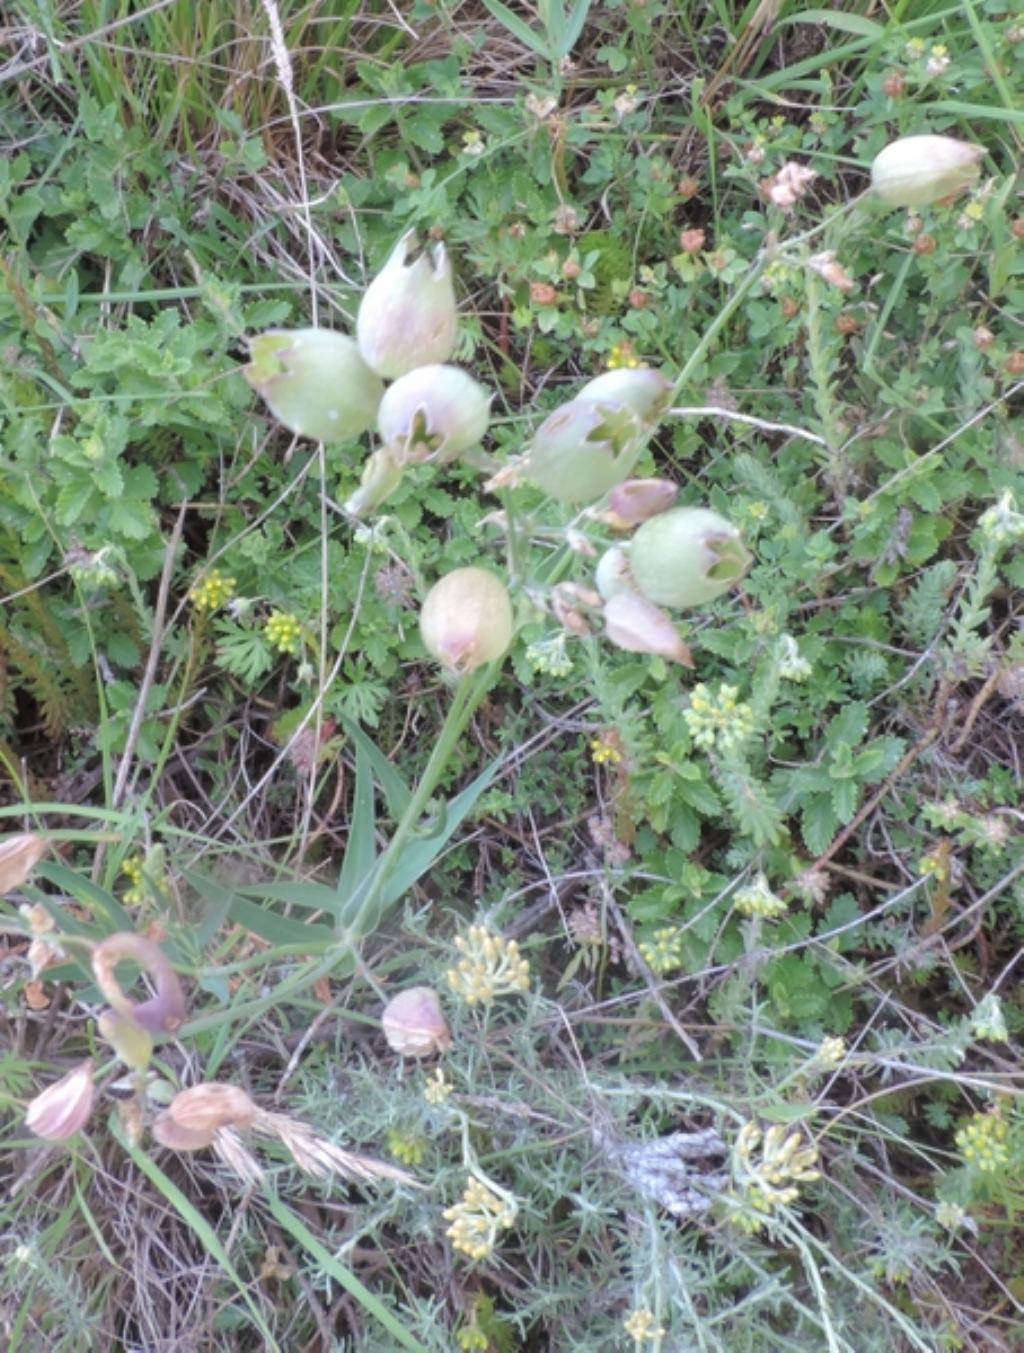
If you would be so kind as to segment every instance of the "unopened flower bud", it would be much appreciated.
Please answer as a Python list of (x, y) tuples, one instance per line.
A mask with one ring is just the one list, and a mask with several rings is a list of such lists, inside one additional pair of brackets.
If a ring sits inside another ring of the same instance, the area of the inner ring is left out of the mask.
[(383, 384), (364, 362), (353, 338), (328, 329), (309, 328), (292, 331), (272, 330), (249, 340), (251, 362), (241, 374), (262, 397), (279, 421), (292, 433), (329, 443), (356, 439), (372, 425), (383, 393)]
[(630, 547), (630, 566), (637, 589), (653, 602), (675, 608), (684, 608), (710, 602), (733, 586), (746, 572), (753, 560), (736, 528), (713, 510), (690, 507), (678, 507), (650, 519), (639, 527)]
[(995, 341), (995, 335), (990, 329), (985, 326), (979, 326), (974, 329), (972, 337), (975, 345), (980, 351), (986, 351)]
[(920, 135), (900, 138), (887, 145), (875, 158), (871, 167), (872, 186), (876, 194), (887, 206), (916, 208), (927, 205), (959, 192), (976, 181), (980, 171), (979, 163), (985, 152), (984, 147), (941, 135)]
[(421, 460), (430, 455), (443, 462), (449, 461), (479, 443), (487, 430), (492, 396), (462, 369), (450, 365), (433, 364), (419, 367), (396, 380), (385, 392), (378, 413), (378, 432), (386, 447), (400, 460)]
[(97, 1022), (99, 1032), (121, 1060), (133, 1070), (142, 1070), (148, 1066), (153, 1050), (153, 1036), (133, 1020), (122, 1015), (111, 1009), (101, 1012)]
[(629, 529), (671, 508), (677, 499), (679, 490), (678, 486), (670, 481), (656, 478), (628, 480), (614, 487), (609, 495), (609, 507), (614, 520), (610, 523), (618, 529)]
[(614, 645), (626, 651), (652, 654), (660, 656), (689, 668), (694, 666), (690, 650), (680, 637), (667, 613), (639, 593), (620, 590), (605, 603), (604, 610), (607, 637)]
[(642, 423), (656, 424), (671, 404), (672, 384), (661, 372), (647, 367), (628, 368), (624, 367), (607, 371), (587, 382), (579, 392), (576, 401), (598, 401), (623, 406), (631, 411)]
[(511, 601), (504, 585), (496, 575), (477, 566), (455, 569), (443, 577), (431, 588), (423, 604), (420, 616), (420, 631), (426, 648), (444, 666), (454, 673), (465, 674), (503, 655), (511, 642), (514, 626)]
[(562, 503), (583, 503), (601, 497), (629, 474), (641, 434), (640, 424), (630, 409), (622, 405), (580, 398), (564, 405), (549, 416), (535, 434), (527, 459), (526, 469), (530, 479), (549, 495)]
[(625, 591), (637, 591), (631, 575), (628, 556), (626, 550), (618, 546), (613, 546), (602, 555), (595, 570), (595, 584), (601, 597), (607, 601), (618, 593)]
[(46, 852), (47, 844), (42, 838), (32, 832), (9, 837), (0, 844), (0, 895), (4, 895), (21, 887), (29, 878), (35, 866)]
[(382, 1014), (382, 1028), (389, 1047), (402, 1056), (420, 1058), (447, 1051), (452, 1045), (451, 1035), (436, 992), (430, 987), (414, 987), (398, 994), (389, 1001)]
[(700, 252), (704, 247), (706, 240), (706, 232), (701, 228), (690, 228), (681, 232), (679, 238), (679, 244), (683, 253), (690, 255)]
[(364, 466), (359, 487), (344, 504), (345, 511), (356, 517), (362, 517), (382, 504), (398, 486), (404, 474), (404, 468), (387, 448), (379, 448), (368, 457)]
[(888, 73), (883, 81), (883, 90), (888, 98), (901, 98), (906, 88), (905, 78), (899, 70)]
[(51, 1141), (64, 1141), (84, 1127), (91, 1113), (94, 1098), (93, 1063), (91, 1059), (84, 1062), (38, 1095), (31, 1101), (26, 1114), (26, 1125), (35, 1135)]
[(392, 380), (422, 365), (446, 362), (454, 349), (457, 331), (456, 302), (449, 259), (442, 242), (417, 254), (416, 232), (410, 231), (399, 240), (380, 273), (369, 285), (359, 307), (356, 330), (360, 352), (370, 369)]

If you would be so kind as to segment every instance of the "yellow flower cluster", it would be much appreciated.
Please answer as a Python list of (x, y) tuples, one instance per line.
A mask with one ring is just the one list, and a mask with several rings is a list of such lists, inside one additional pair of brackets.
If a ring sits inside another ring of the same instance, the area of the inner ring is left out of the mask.
[(646, 1340), (655, 1340), (664, 1337), (666, 1330), (655, 1325), (655, 1317), (650, 1310), (643, 1308), (634, 1309), (624, 1322), (623, 1329), (638, 1345)]
[(640, 369), (646, 365), (636, 354), (631, 343), (624, 341), (613, 345), (606, 361), (606, 366), (608, 370), (627, 369)]
[(788, 909), (786, 902), (772, 891), (764, 874), (759, 872), (752, 883), (736, 892), (733, 899), (736, 910), (744, 916), (770, 920), (785, 914)]
[(591, 740), (590, 747), (592, 757), (594, 764), (620, 764), (623, 759), (622, 751), (612, 743), (598, 737)]
[(213, 569), (190, 591), (190, 599), (194, 608), (201, 613), (210, 613), (223, 607), (235, 594), (237, 583), (234, 577), (226, 576), (218, 569)]
[(710, 749), (717, 746), (725, 752), (741, 744), (754, 729), (753, 715), (749, 704), (738, 702), (738, 689), (723, 683), (715, 694), (701, 682), (691, 692), (689, 708), (684, 711), (684, 718), (696, 746)]
[(405, 1165), (414, 1166), (422, 1164), (426, 1154), (425, 1142), (420, 1138), (407, 1135), (398, 1130), (392, 1130), (388, 1135), (387, 1140), (388, 1150), (393, 1157)]
[(661, 928), (654, 933), (650, 942), (643, 942), (638, 946), (641, 956), (656, 975), (662, 976), (681, 967), (683, 960), (683, 933), (679, 928), (670, 926)]
[(822, 1041), (815, 1054), (815, 1062), (824, 1069), (834, 1069), (840, 1065), (847, 1055), (847, 1047), (845, 1042), (841, 1037), (827, 1036)]
[(746, 1122), (737, 1134), (732, 1153), (733, 1176), (741, 1197), (754, 1212), (745, 1218), (740, 1213), (737, 1219), (740, 1225), (752, 1232), (761, 1225), (757, 1213), (768, 1214), (795, 1201), (799, 1194), (799, 1183), (815, 1181), (820, 1178), (818, 1149), (798, 1132), (790, 1132), (785, 1124), (773, 1124), (764, 1132), (755, 1122)]
[(143, 855), (135, 855), (125, 860), (121, 867), (121, 872), (131, 881), (131, 885), (126, 891), (123, 897), (123, 902), (127, 905), (138, 905), (144, 902), (147, 895), (147, 891), (143, 876), (144, 860)]
[(967, 1163), (984, 1172), (993, 1172), (1007, 1165), (1009, 1158), (1007, 1144), (1008, 1126), (1001, 1114), (997, 1112), (975, 1115), (955, 1134), (955, 1141)]
[(295, 655), (299, 650), (302, 632), (300, 622), (293, 616), (280, 611), (274, 611), (266, 622), (265, 634), (269, 643), (282, 654)]
[(451, 1083), (447, 1081), (443, 1069), (439, 1067), (434, 1070), (433, 1075), (424, 1087), (423, 1096), (427, 1103), (434, 1106), (446, 1103), (452, 1093), (453, 1087)]
[(462, 957), (446, 975), (449, 987), (469, 1005), (489, 1002), (497, 996), (528, 991), (530, 982), (529, 962), (521, 956), (518, 944), (514, 941), (490, 934), (483, 926), (477, 925), (470, 928), (467, 934), (456, 938), (455, 945)]
[(443, 1212), (444, 1219), (451, 1223), (446, 1232), (455, 1249), (476, 1260), (484, 1259), (491, 1254), (501, 1231), (512, 1228), (518, 1214), (518, 1208), (512, 1196), (496, 1193), (475, 1176), (470, 1176), (461, 1201)]
[(486, 1353), (490, 1346), (490, 1341), (487, 1335), (482, 1331), (478, 1325), (474, 1324), (463, 1328), (456, 1336), (456, 1341), (459, 1349), (466, 1353)]

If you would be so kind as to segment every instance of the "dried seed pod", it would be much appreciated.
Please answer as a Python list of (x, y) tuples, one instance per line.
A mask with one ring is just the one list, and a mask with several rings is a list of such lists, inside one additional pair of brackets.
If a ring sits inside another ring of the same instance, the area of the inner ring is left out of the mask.
[(247, 1128), (252, 1126), (259, 1113), (257, 1106), (239, 1086), (221, 1082), (210, 1082), (197, 1085), (177, 1093), (165, 1111), (159, 1115), (153, 1126), (153, 1135), (163, 1144), (182, 1150), (198, 1149), (211, 1143), (214, 1135), (221, 1128)]
[(93, 1061), (88, 1059), (34, 1098), (29, 1105), (26, 1115), (26, 1126), (37, 1136), (53, 1141), (65, 1141), (84, 1127), (90, 1116), (94, 1101)]
[(646, 598), (634, 592), (619, 591), (605, 603), (604, 614), (607, 638), (616, 646), (625, 651), (655, 654), (689, 668), (694, 666), (689, 647), (682, 641), (669, 615)]
[(318, 328), (308, 328), (291, 331), (272, 330), (249, 340), (251, 364), (243, 369), (244, 378), (260, 394), (276, 417), (290, 432), (328, 443), (355, 440), (373, 424), (384, 389), (382, 381), (365, 363), (354, 340), (343, 333)]
[(968, 187), (979, 178), (980, 162), (986, 152), (984, 147), (942, 135), (916, 135), (893, 140), (875, 157), (871, 167), (872, 188), (879, 199), (890, 207), (913, 208), (929, 205)]
[(393, 380), (422, 365), (445, 362), (452, 355), (457, 335), (456, 301), (450, 263), (443, 243), (417, 253), (416, 232), (410, 231), (400, 239), (381, 271), (368, 286), (359, 308), (356, 327), (359, 349), (367, 365), (378, 374)]
[(47, 851), (47, 843), (34, 832), (12, 836), (0, 842), (0, 895), (4, 895), (22, 886), (29, 878), (35, 866)]
[(637, 587), (642, 594), (659, 605), (682, 608), (705, 604), (726, 592), (745, 574), (753, 560), (735, 527), (713, 510), (689, 507), (678, 507), (642, 523), (630, 545), (630, 568)]
[(432, 988), (420, 986), (409, 989), (394, 996), (385, 1007), (381, 1021), (384, 1034), (390, 1048), (403, 1056), (420, 1058), (446, 1051), (452, 1046), (451, 1035), (436, 992)]
[(613, 488), (609, 496), (611, 523), (616, 529), (629, 529), (672, 508), (678, 496), (679, 487), (670, 481), (656, 478), (627, 480)]
[(434, 584), (423, 603), (420, 615), (420, 631), (426, 648), (446, 668), (461, 675), (469, 672), (503, 655), (511, 642), (514, 626), (511, 601), (504, 585), (493, 573), (479, 567), (465, 567), (450, 572)]

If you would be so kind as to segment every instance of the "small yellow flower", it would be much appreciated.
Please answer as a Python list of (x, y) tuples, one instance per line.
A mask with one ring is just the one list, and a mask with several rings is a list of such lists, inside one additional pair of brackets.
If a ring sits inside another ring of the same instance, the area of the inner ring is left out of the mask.
[(765, 920), (771, 920), (785, 914), (788, 909), (787, 903), (772, 891), (763, 872), (759, 872), (751, 884), (738, 890), (735, 894), (733, 900), (736, 910), (741, 914), (748, 917), (755, 917)]
[(681, 967), (683, 963), (683, 931), (676, 927), (668, 926), (655, 931), (651, 941), (642, 943), (638, 946), (641, 955), (656, 976), (663, 976)]
[(648, 1340), (656, 1340), (664, 1337), (666, 1332), (664, 1328), (655, 1326), (655, 1316), (649, 1309), (643, 1308), (634, 1309), (624, 1322), (623, 1327), (626, 1333), (638, 1344)]
[(454, 1088), (447, 1080), (442, 1068), (437, 1067), (424, 1088), (423, 1096), (427, 1103), (434, 1106), (441, 1105), (447, 1102)]
[(731, 1219), (741, 1229), (752, 1234), (761, 1227), (761, 1218), (798, 1200), (800, 1183), (817, 1181), (820, 1177), (818, 1149), (797, 1131), (789, 1131), (785, 1124), (772, 1124), (764, 1132), (756, 1122), (749, 1121), (741, 1127), (734, 1142), (732, 1153), (732, 1172), (736, 1188), (729, 1196), (741, 1205)]
[(814, 1061), (821, 1067), (825, 1069), (833, 1069), (840, 1065), (847, 1055), (847, 1049), (845, 1041), (840, 1037), (826, 1036), (815, 1053)]
[(636, 354), (631, 343), (626, 340), (613, 345), (606, 361), (606, 366), (609, 370), (626, 369), (639, 369), (647, 365)]
[(498, 995), (520, 993), (528, 990), (530, 983), (529, 962), (521, 956), (518, 944), (514, 941), (490, 934), (483, 926), (476, 925), (470, 928), (466, 935), (457, 937), (454, 945), (463, 957), (446, 975), (450, 989), (465, 1000), (467, 1004), (488, 1003)]
[(974, 1114), (955, 1135), (955, 1140), (966, 1162), (978, 1170), (988, 1173), (1003, 1169), (1010, 1159), (1007, 1144), (1008, 1126), (1000, 1111)]
[(590, 748), (593, 761), (596, 765), (607, 764), (620, 764), (623, 759), (623, 754), (620, 748), (610, 741), (599, 736), (590, 741)]
[(491, 1254), (501, 1232), (514, 1226), (518, 1213), (518, 1205), (511, 1195), (497, 1192), (472, 1174), (467, 1181), (462, 1200), (444, 1211), (443, 1218), (451, 1223), (446, 1232), (455, 1249), (475, 1260), (485, 1259)]
[(393, 1130), (388, 1134), (387, 1141), (388, 1149), (391, 1155), (403, 1164), (413, 1166), (421, 1165), (426, 1156), (426, 1147), (424, 1142), (421, 1138), (407, 1135), (398, 1130)]
[(301, 644), (302, 630), (299, 621), (292, 615), (279, 611), (274, 611), (266, 622), (265, 634), (269, 644), (283, 654), (293, 656), (298, 652)]
[(190, 599), (195, 610), (201, 613), (210, 613), (223, 607), (235, 594), (237, 583), (235, 578), (224, 574), (216, 568), (210, 571), (203, 580), (190, 591)]
[(486, 1353), (490, 1346), (490, 1342), (487, 1336), (476, 1324), (463, 1328), (456, 1336), (456, 1341), (459, 1349), (466, 1353)]
[(737, 688), (724, 683), (714, 692), (701, 682), (691, 691), (689, 708), (682, 712), (695, 745), (709, 750), (717, 746), (720, 750), (728, 751), (740, 745), (752, 732), (755, 724), (750, 704), (739, 702)]

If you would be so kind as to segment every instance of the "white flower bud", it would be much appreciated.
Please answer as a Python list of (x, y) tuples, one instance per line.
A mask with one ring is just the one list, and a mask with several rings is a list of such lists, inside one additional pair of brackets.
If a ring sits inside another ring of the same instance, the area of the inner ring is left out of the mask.
[(625, 651), (658, 655), (689, 668), (694, 666), (690, 650), (680, 637), (667, 613), (636, 592), (619, 591), (605, 603), (604, 610), (607, 637), (616, 646)]
[(356, 329), (359, 348), (366, 363), (379, 375), (394, 379), (422, 365), (446, 362), (455, 347), (457, 328), (456, 302), (449, 259), (442, 243), (415, 255), (418, 240), (411, 230), (398, 242), (378, 276), (369, 285), (359, 307)]
[(713, 510), (689, 507), (678, 507), (652, 518), (641, 525), (630, 545), (630, 566), (636, 586), (646, 597), (660, 605), (682, 608), (704, 604), (723, 594), (745, 574), (753, 561), (736, 528)]
[(637, 591), (630, 571), (628, 554), (624, 548), (614, 545), (602, 555), (595, 569), (594, 581), (598, 591), (603, 599), (607, 601), (617, 594), (624, 591)]
[(446, 1051), (452, 1046), (451, 1035), (436, 992), (428, 987), (414, 987), (398, 994), (387, 1003), (382, 1015), (382, 1028), (390, 1048), (403, 1056), (420, 1058)]
[(502, 656), (510, 644), (514, 628), (511, 600), (503, 583), (492, 573), (479, 567), (464, 567), (448, 573), (432, 587), (423, 604), (420, 616), (420, 631), (426, 648), (445, 668), (462, 675)]
[(600, 498), (629, 475), (642, 432), (641, 425), (631, 410), (622, 405), (578, 399), (560, 407), (547, 418), (536, 433), (529, 451), (525, 467), (529, 478), (551, 497), (568, 504), (588, 502)]
[(875, 158), (871, 167), (872, 186), (876, 194), (887, 206), (913, 208), (924, 206), (959, 192), (976, 181), (980, 172), (980, 161), (986, 152), (984, 147), (941, 135), (918, 135), (897, 139), (886, 146)]
[(353, 339), (330, 329), (309, 328), (292, 331), (272, 330), (250, 339), (251, 364), (242, 370), (246, 380), (263, 398), (278, 420), (292, 433), (325, 442), (338, 442), (356, 439), (372, 425), (383, 393), (383, 383), (365, 364)]
[(602, 373), (585, 384), (575, 397), (579, 400), (593, 400), (622, 405), (628, 408), (644, 423), (657, 423), (671, 403), (672, 384), (662, 373), (650, 368), (619, 368)]
[(441, 364), (420, 366), (396, 380), (386, 391), (378, 411), (378, 432), (388, 450), (399, 460), (421, 460), (431, 456), (442, 462), (449, 461), (479, 443), (487, 430), (492, 396), (470, 376), (458, 367)]
[(31, 1101), (26, 1114), (26, 1125), (35, 1135), (51, 1141), (64, 1141), (84, 1127), (91, 1113), (94, 1098), (93, 1063), (91, 1059), (84, 1062), (38, 1095)]

